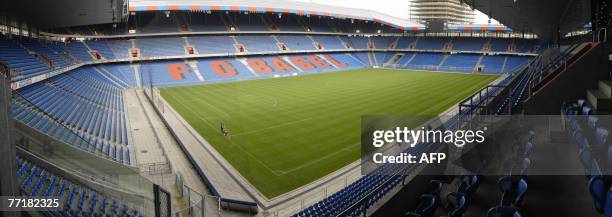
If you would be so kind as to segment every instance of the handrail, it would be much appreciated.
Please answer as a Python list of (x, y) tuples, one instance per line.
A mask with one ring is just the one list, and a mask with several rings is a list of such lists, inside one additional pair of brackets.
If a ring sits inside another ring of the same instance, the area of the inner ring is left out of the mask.
[(542, 88), (546, 84), (559, 74), (566, 70), (568, 66), (574, 63), (591, 49), (594, 47), (594, 43), (587, 43), (585, 46), (573, 55), (571, 54), (578, 46), (568, 52), (556, 61), (551, 63), (541, 70), (535, 72), (532, 76), (529, 81), (529, 90), (530, 95)]

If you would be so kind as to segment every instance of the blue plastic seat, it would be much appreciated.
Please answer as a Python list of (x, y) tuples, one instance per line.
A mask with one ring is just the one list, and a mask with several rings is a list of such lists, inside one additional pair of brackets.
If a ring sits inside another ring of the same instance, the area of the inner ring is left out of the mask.
[(597, 126), (597, 124), (599, 120), (599, 118), (595, 116), (589, 116), (587, 122), (587, 126), (588, 128), (595, 129)]
[(476, 191), (478, 187), (480, 182), (480, 178), (478, 176), (474, 175), (470, 175), (466, 176), (463, 176), (461, 182), (461, 183), (458, 187), (456, 192), (461, 193), (469, 200), (471, 197)]
[(592, 176), (588, 183), (590, 193), (593, 199), (595, 208), (599, 213), (603, 213), (606, 202), (607, 193), (610, 186), (610, 185), (605, 182), (602, 177), (603, 176)]
[(463, 194), (455, 192), (452, 192), (447, 195), (446, 199), (448, 203), (451, 208), (448, 217), (462, 217), (467, 208), (467, 200), (465, 196)]
[[(424, 217), (428, 217), (433, 215), (439, 204), (439, 200), (437, 196), (432, 194), (425, 194), (421, 195), (421, 200), (417, 207), (416, 208), (412, 213), (417, 214)], [(407, 215), (411, 214), (410, 213), (410, 212), (406, 214)]]
[(528, 186), (526, 181), (522, 177), (518, 176), (506, 176), (499, 179), (497, 184), (499, 188), (502, 193), (501, 205), (504, 206), (510, 206), (510, 205), (518, 207), (521, 205), (523, 197), (527, 190)]
[(499, 206), (491, 208), (487, 212), (487, 217), (521, 217), (521, 215), (517, 209), (513, 207), (510, 207)]
[(612, 217), (612, 191), (608, 190), (606, 194), (605, 204), (604, 211), (604, 217)]
[(609, 133), (609, 131), (603, 128), (597, 128), (595, 132), (595, 141), (597, 145), (605, 145), (607, 144), (607, 140)]

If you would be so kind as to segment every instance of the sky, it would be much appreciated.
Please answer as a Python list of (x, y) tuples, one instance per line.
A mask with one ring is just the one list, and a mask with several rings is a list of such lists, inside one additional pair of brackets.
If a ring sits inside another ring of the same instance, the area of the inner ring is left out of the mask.
[[(368, 0), (295, 0), (293, 1), (309, 2), (321, 4), (364, 9), (368, 9), (384, 13), (393, 16), (401, 18), (408, 19), (409, 17), (409, 12), (410, 4), (409, 0), (374, 0), (376, 1)], [(488, 16), (478, 11), (476, 12), (475, 19), (475, 24), (488, 24)]]

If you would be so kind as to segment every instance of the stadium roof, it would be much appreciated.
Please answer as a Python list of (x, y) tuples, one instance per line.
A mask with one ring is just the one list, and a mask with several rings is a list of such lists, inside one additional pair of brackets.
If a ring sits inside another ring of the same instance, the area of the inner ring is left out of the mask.
[(244, 0), (209, 0), (205, 1), (199, 0), (129, 0), (129, 11), (136, 11), (178, 10), (201, 11), (215, 10), (230, 11), (272, 12), (285, 13), (290, 13), (304, 15), (314, 15), (372, 21), (404, 30), (421, 30), (425, 28), (424, 25), (404, 19), (395, 17), (382, 13), (370, 10), (349, 8), (319, 4), (282, 0), (260, 0), (256, 1)]
[(584, 27), (584, 25), (590, 21), (590, 1), (560, 0), (462, 0), (467, 4), (499, 21), (501, 23), (511, 28), (515, 31), (524, 32), (532, 32), (538, 35), (542, 40), (555, 40), (558, 31), (563, 35), (567, 33)]

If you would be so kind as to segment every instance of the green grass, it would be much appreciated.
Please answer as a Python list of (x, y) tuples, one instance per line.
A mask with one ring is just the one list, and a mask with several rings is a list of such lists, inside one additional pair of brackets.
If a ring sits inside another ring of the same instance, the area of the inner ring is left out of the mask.
[[(432, 115), (441, 113), (494, 80), (496, 76), (485, 75), (367, 69), (349, 71), (227, 83), (165, 88), (161, 90), (162, 96), (247, 179), (266, 197), (271, 198), (300, 187), (359, 159), (360, 155), (360, 115)], [(219, 128), (222, 121), (231, 133), (230, 139), (223, 137)]]

